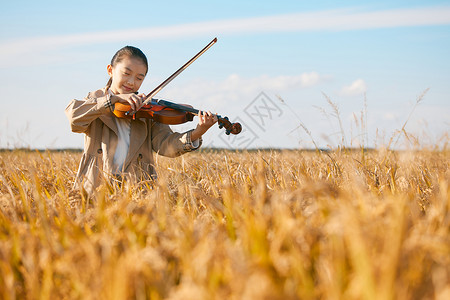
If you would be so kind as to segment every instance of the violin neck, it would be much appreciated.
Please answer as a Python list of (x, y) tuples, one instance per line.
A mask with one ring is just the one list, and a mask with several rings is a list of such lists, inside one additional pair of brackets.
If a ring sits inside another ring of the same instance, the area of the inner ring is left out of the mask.
[(152, 102), (159, 105), (165, 106), (172, 109), (188, 112), (195, 114), (197, 114), (200, 112), (196, 109), (183, 105), (171, 102), (166, 100), (160, 99), (152, 98)]
[[(168, 101), (167, 100), (152, 98), (152, 100), (151, 102), (156, 104), (168, 107), (173, 109), (182, 111), (189, 112), (195, 115), (198, 115), (200, 111), (194, 108), (179, 104)], [(216, 116), (220, 119), (221, 119), (221, 116)]]

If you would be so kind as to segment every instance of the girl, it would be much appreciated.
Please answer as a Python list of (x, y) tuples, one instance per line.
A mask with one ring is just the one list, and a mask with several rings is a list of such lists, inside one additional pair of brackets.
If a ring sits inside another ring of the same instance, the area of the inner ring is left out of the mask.
[(217, 121), (217, 117), (209, 112), (200, 112), (198, 124), (195, 129), (182, 133), (173, 132), (168, 125), (162, 124), (149, 119), (140, 119), (132, 120), (116, 118), (112, 111), (116, 102), (129, 103), (131, 108), (136, 111), (142, 106), (146, 95), (137, 93), (148, 71), (148, 63), (145, 54), (137, 48), (128, 45), (116, 53), (107, 67), (107, 71), (110, 78), (105, 88), (90, 93), (82, 100), (72, 100), (65, 111), (70, 123), (72, 132), (85, 133), (84, 150), (76, 178), (75, 187), (84, 189), (87, 193), (92, 193), (100, 184), (104, 178), (126, 178), (135, 182), (155, 178), (156, 174), (154, 167), (153, 151), (162, 156), (175, 157), (199, 148), (202, 143), (202, 135)]

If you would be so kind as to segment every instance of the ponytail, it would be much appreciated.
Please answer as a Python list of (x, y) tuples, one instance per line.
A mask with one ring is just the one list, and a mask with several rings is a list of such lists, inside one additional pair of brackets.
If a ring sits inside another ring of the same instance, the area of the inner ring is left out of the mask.
[(112, 81), (112, 77), (110, 77), (106, 85), (106, 89), (109, 89), (111, 87)]

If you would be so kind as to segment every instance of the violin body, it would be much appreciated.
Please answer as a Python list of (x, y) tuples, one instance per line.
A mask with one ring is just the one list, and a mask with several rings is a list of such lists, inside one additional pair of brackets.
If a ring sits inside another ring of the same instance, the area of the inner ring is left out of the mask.
[[(170, 125), (174, 125), (181, 124), (185, 123), (189, 121), (193, 121), (194, 114), (187, 112), (173, 109), (163, 105), (153, 104), (147, 104), (143, 106), (137, 111), (133, 114), (128, 113), (131, 109), (131, 105), (118, 102), (114, 106), (114, 115), (119, 118), (131, 119), (142, 118), (150, 118), (157, 122)], [(188, 107), (190, 106), (184, 105), (182, 105)]]
[[(182, 124), (193, 120), (194, 116), (200, 114), (199, 110), (193, 108), (192, 106), (188, 105), (174, 103), (166, 100), (152, 98), (150, 104), (145, 104), (137, 111), (132, 111), (131, 106), (128, 104), (118, 102), (114, 104), (114, 109), (113, 113), (116, 117), (128, 119), (145, 118), (150, 118), (157, 122), (170, 125)], [(218, 119), (219, 128), (225, 128), (227, 135), (232, 134), (238, 134), (242, 131), (242, 127), (240, 123), (231, 123), (227, 117), (223, 117), (219, 115), (216, 115)]]

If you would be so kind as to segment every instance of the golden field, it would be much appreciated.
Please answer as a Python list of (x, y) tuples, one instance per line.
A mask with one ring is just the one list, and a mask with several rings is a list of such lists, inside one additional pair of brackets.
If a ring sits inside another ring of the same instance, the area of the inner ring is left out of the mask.
[(243, 152), (218, 151), (189, 153), (177, 159), (158, 158), (158, 181), (154, 183), (145, 182), (138, 185), (104, 186), (94, 198), (87, 199), (71, 189), (81, 154), (73, 152), (34, 152), (16, 151), (0, 153), (0, 299), (450, 299), (450, 163), (448, 151), (348, 151), (340, 149), (332, 152), (282, 151)]

